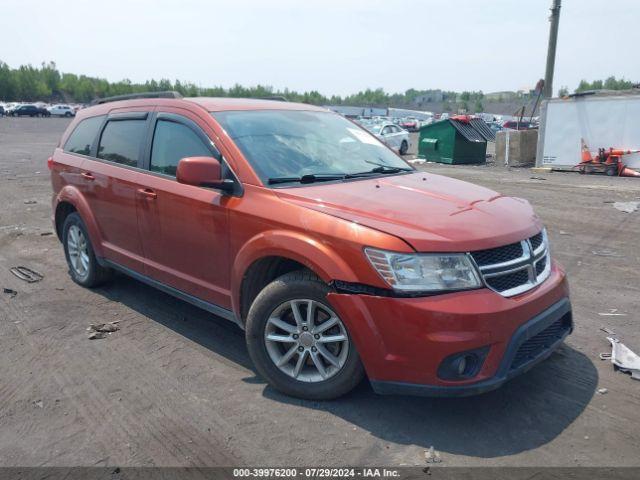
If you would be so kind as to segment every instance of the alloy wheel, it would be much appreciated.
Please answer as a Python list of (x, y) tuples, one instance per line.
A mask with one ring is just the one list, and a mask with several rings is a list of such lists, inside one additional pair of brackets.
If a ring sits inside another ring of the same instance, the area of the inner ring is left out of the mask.
[(83, 278), (88, 275), (89, 267), (89, 252), (87, 239), (82, 230), (76, 225), (71, 225), (67, 233), (67, 248), (70, 266), (79, 277)]
[(266, 349), (275, 366), (289, 376), (299, 381), (313, 383), (327, 380), (339, 372), (346, 363), (349, 350), (349, 338), (344, 325), (336, 313), (322, 303), (309, 299), (298, 299), (285, 302), (273, 310), (266, 323), (264, 335)]

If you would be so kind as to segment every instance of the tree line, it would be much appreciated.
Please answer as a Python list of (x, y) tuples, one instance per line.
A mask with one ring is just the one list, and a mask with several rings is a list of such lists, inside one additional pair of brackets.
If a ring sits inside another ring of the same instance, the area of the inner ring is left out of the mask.
[[(472, 106), (475, 111), (482, 110), (483, 102), (490, 102), (481, 91), (466, 91), (459, 93), (450, 91), (409, 89), (402, 93), (387, 93), (381, 88), (364, 90), (354, 94), (345, 96), (326, 96), (315, 90), (301, 92), (285, 89), (281, 90), (268, 86), (245, 87), (237, 84), (230, 88), (224, 88), (220, 86), (203, 88), (189, 82), (171, 81), (169, 79), (149, 80), (143, 83), (135, 83), (127, 79), (115, 82), (100, 78), (60, 72), (54, 62), (43, 62), (38, 68), (31, 65), (22, 65), (17, 68), (11, 68), (0, 60), (0, 101), (22, 101), (69, 102), (88, 103), (97, 98), (134, 93), (160, 91), (176, 91), (185, 96), (240, 97), (260, 98), (269, 97), (283, 97), (290, 101), (300, 102), (318, 105), (331, 104), (341, 105), (393, 107), (412, 107), (420, 98), (436, 92), (443, 103), (452, 106), (460, 104), (468, 111)], [(582, 79), (575, 92), (602, 88), (617, 90), (633, 88), (634, 83), (624, 79), (617, 79), (613, 76), (604, 80), (588, 81)], [(562, 87), (559, 92), (560, 96), (568, 94), (568, 87)]]
[[(262, 85), (247, 87), (237, 84), (229, 88), (217, 87), (201, 87), (189, 82), (172, 81), (168, 79), (150, 80), (143, 83), (135, 83), (126, 79), (114, 83), (102, 78), (60, 72), (54, 62), (44, 62), (38, 67), (23, 65), (13, 69), (0, 60), (0, 101), (21, 101), (70, 102), (87, 103), (97, 98), (143, 92), (166, 91), (176, 91), (185, 96), (238, 97), (263, 98), (268, 97), (283, 97), (290, 101), (300, 102), (318, 105), (329, 104), (363, 106), (410, 106), (420, 96), (433, 91), (410, 89), (403, 93), (390, 94), (381, 89), (367, 89), (348, 96), (326, 96), (315, 90), (299, 92), (286, 88), (282, 90)], [(462, 92), (462, 101), (475, 100), (482, 97), (482, 92)], [(461, 95), (454, 92), (441, 92), (444, 99), (454, 100)]]
[[(623, 78), (618, 79), (614, 76), (610, 76), (604, 80), (600, 80), (588, 81), (584, 79), (580, 81), (578, 87), (573, 91), (576, 93), (593, 90), (627, 90), (640, 87), (640, 83), (627, 80)], [(569, 91), (568, 87), (564, 86), (557, 92), (560, 97), (568, 95)]]

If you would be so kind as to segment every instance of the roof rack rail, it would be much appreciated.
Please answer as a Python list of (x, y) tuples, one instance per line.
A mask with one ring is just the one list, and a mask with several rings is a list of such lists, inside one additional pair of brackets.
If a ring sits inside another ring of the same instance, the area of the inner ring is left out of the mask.
[(130, 94), (120, 95), (96, 99), (91, 102), (91, 105), (95, 105), (118, 101), (129, 100), (133, 99), (156, 98), (174, 98), (178, 99), (183, 97), (179, 92), (175, 91), (163, 91), (161, 92), (145, 92)]
[(287, 98), (283, 96), (275, 95), (273, 96), (256, 97), (258, 98), (256, 99), (264, 100), (279, 101), (284, 102), (288, 102)]

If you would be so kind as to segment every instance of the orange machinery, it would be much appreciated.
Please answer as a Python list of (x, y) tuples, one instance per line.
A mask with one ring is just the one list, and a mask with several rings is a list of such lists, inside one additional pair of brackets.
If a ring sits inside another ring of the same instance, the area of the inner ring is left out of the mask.
[(599, 148), (597, 153), (594, 157), (583, 138), (581, 141), (581, 149), (582, 153), (581, 162), (574, 167), (582, 174), (587, 173), (603, 173), (609, 176), (619, 176), (640, 177), (640, 173), (627, 167), (624, 163), (622, 156), (630, 154), (640, 152), (640, 150), (623, 150), (611, 148), (607, 149)]

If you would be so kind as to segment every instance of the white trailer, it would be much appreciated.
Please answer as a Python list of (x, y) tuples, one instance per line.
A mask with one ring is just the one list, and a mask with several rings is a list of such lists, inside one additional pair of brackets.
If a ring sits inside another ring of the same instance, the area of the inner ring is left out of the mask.
[[(585, 141), (591, 151), (596, 153), (599, 148), (609, 149), (640, 150), (640, 91), (622, 93), (599, 93), (581, 96), (574, 96), (567, 99), (553, 99), (543, 102), (541, 109), (540, 127), (537, 148), (536, 165), (561, 170), (571, 169), (581, 161), (581, 139)], [(623, 157), (626, 165), (634, 169), (640, 169), (640, 152)]]

